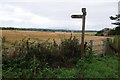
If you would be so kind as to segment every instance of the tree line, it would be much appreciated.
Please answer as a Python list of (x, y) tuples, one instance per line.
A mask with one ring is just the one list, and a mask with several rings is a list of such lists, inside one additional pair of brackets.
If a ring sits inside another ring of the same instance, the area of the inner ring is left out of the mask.
[[(0, 30), (20, 30), (33, 31), (42, 31), (55, 32), (82, 32), (79, 30), (71, 30), (59, 29), (49, 29), (37, 28), (20, 28), (8, 27), (0, 27)], [(92, 30), (88, 30), (85, 32), (96, 32), (98, 31)]]

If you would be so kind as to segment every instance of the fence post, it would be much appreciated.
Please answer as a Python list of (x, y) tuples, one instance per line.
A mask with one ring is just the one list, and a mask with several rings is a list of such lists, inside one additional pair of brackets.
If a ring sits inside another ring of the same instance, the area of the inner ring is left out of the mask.
[(104, 48), (103, 46), (104, 51), (103, 49), (104, 52), (103, 53), (104, 55), (109, 54), (109, 43), (110, 39), (108, 38), (106, 38), (104, 42)]
[(90, 40), (90, 49), (92, 53), (93, 50), (93, 40)]
[(102, 49), (102, 53), (104, 57), (105, 54), (105, 40), (103, 40)]

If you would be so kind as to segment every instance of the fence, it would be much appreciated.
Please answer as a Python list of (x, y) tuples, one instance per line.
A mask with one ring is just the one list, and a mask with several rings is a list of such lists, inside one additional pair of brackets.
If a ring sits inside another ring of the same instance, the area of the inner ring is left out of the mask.
[(98, 41), (90, 40), (89, 43), (90, 47), (92, 51), (93, 51), (97, 54), (101, 54), (106, 55), (107, 54), (111, 54), (115, 53), (115, 51), (112, 47), (112, 45), (110, 48), (110, 44), (109, 41), (110, 43), (110, 38), (107, 38), (103, 40), (96, 40)]

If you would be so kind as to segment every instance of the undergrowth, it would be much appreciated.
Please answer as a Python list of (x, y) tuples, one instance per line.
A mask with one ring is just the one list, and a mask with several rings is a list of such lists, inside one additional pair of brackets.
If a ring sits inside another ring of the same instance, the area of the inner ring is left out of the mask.
[[(49, 40), (43, 41), (40, 40), (30, 41), (30, 38), (26, 37), (19, 41), (11, 42), (5, 40), (7, 39), (3, 38), (2, 39), (2, 63), (3, 63), (2, 68), (2, 75), (3, 79), (6, 78), (35, 78), (33, 79), (42, 78), (118, 78), (118, 57), (114, 56), (102, 56), (104, 57), (98, 56), (94, 56), (90, 49), (87, 48), (84, 55), (81, 55), (80, 46), (79, 40), (71, 35), (71, 37), (67, 39), (63, 39), (60, 44), (57, 44), (55, 40), (53, 42), (49, 42)], [(12, 45), (10, 46), (6, 46), (6, 43)]]

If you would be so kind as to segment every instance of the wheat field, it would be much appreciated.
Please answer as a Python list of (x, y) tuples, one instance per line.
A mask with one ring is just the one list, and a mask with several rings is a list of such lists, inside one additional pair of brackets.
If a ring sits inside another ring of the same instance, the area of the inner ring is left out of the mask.
[[(70, 38), (71, 34), (71, 32), (51, 32), (37, 31), (31, 31), (17, 30), (1, 30), (0, 33), (1, 31), (1, 36), (4, 36), (6, 39), (6, 41), (14, 42), (14, 41), (18, 40), (18, 41), (23, 39), (23, 38), (27, 36), (28, 37), (32, 40), (33, 40), (33, 41), (37, 39), (42, 40), (48, 40), (52, 42), (54, 40), (59, 44), (61, 40), (61, 39), (66, 38)], [(100, 36), (94, 36), (92, 35), (96, 33), (91, 32), (87, 32), (85, 36), (85, 42), (88, 42), (89, 45), (90, 40), (93, 40), (93, 46), (94, 44), (93, 49), (98, 51), (95, 52), (101, 52), (102, 48), (102, 46), (94, 46), (97, 45), (102, 45), (103, 44), (103, 40), (104, 40), (108, 37)], [(72, 36), (74, 36), (80, 40), (81, 42), (81, 33), (80, 32), (78, 33), (72, 33)]]
[[(26, 36), (27, 36), (34, 39), (37, 38), (41, 40), (45, 40), (50, 39), (51, 42), (54, 38), (58, 43), (60, 39), (63, 38), (69, 38), (71, 35), (71, 32), (51, 32), (37, 31), (30, 31), (16, 30), (0, 30), (1, 34), (1, 36), (5, 36), (6, 38), (6, 40), (11, 41), (13, 41), (20, 40)], [(93, 34), (92, 32), (90, 33), (91, 32), (87, 33), (89, 32), (85, 33), (86, 34), (88, 35), (85, 35), (85, 41), (93, 40), (98, 42), (99, 44), (99, 40), (100, 41), (106, 38), (107, 37), (99, 36), (91, 36), (90, 34), (94, 35)], [(72, 35), (78, 38), (79, 39), (81, 39), (81, 33), (72, 33)]]

